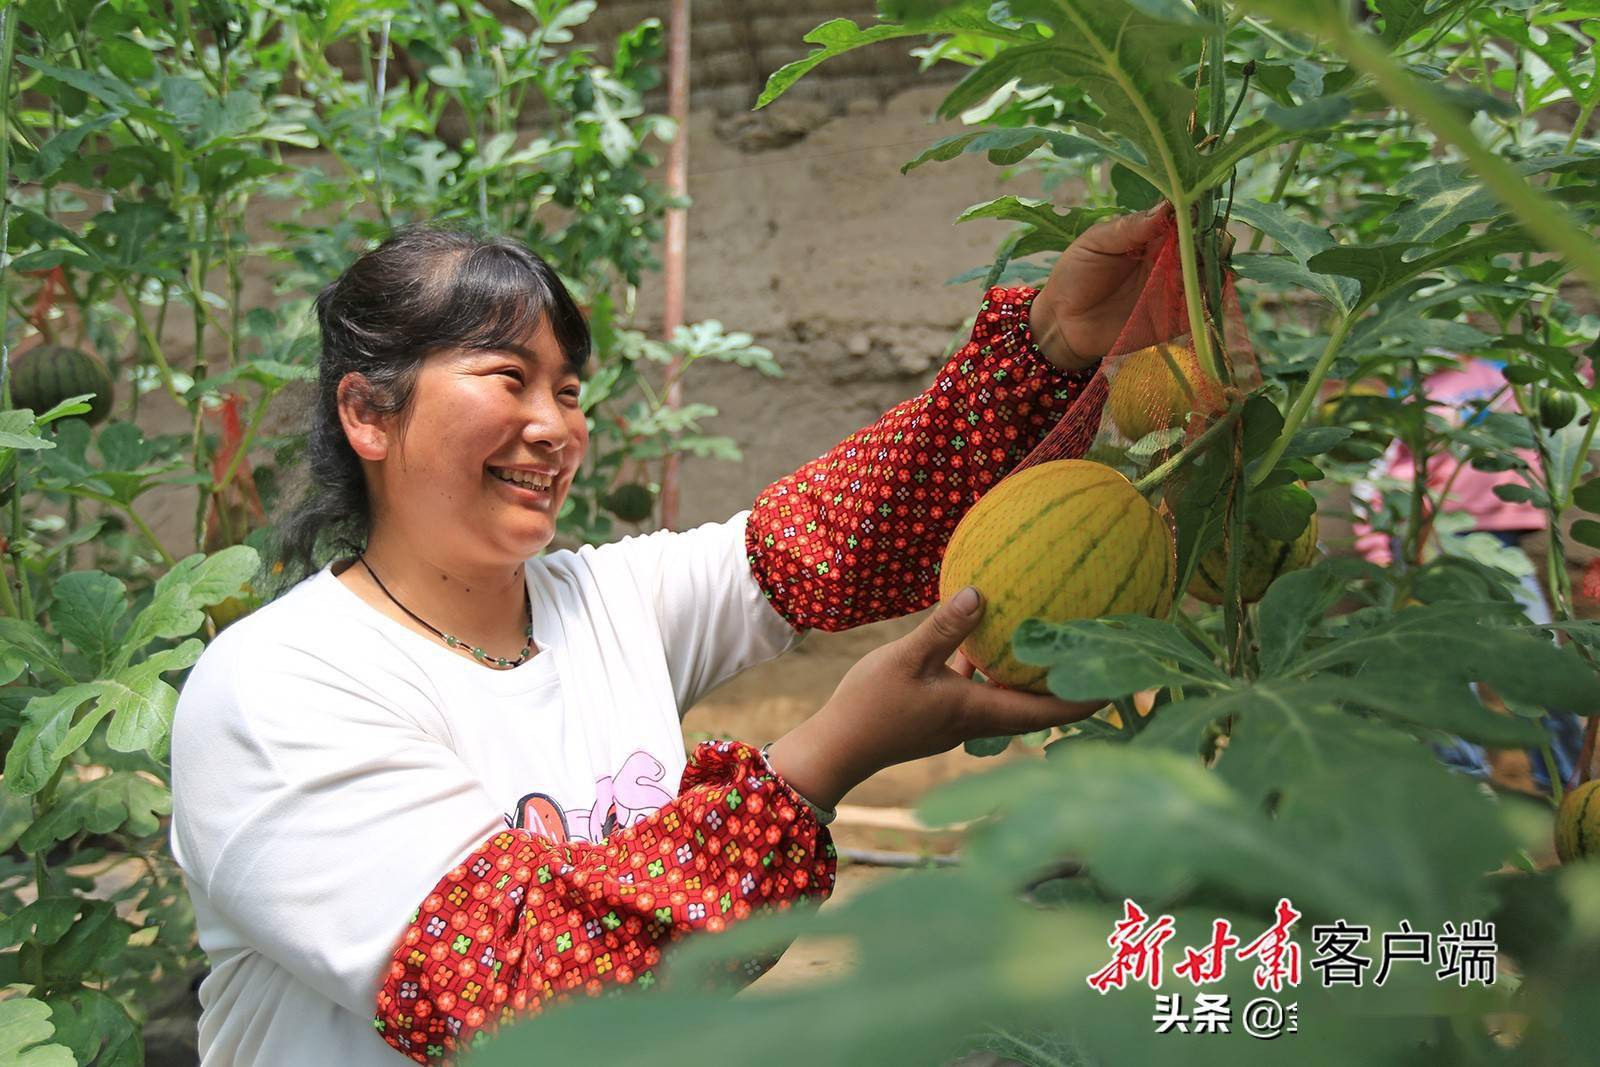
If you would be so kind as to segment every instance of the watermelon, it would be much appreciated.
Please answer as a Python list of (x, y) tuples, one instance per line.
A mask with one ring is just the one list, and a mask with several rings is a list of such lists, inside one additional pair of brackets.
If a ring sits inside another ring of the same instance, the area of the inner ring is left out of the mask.
[(1578, 413), (1578, 396), (1564, 390), (1548, 389), (1542, 393), (1539, 403), (1539, 421), (1544, 428), (1551, 431), (1559, 430), (1571, 423)]
[[(1183, 426), (1191, 409), (1213, 415), (1223, 407), (1220, 387), (1203, 369), (1194, 350), (1175, 343), (1161, 343), (1129, 354), (1116, 363), (1107, 396), (1107, 408), (1119, 432), (1130, 441), (1137, 441), (1155, 430)], [(1180, 369), (1194, 394), (1193, 402), (1172, 372), (1168, 359)]]
[(1081, 460), (1062, 460), (1038, 464), (1004, 478), (967, 512), (952, 535), (941, 563), (940, 594), (943, 600), (968, 585), (976, 586), (987, 602), (982, 621), (962, 645), (963, 652), (990, 679), (1006, 687), (1044, 693), (1047, 669), (1018, 662), (1011, 648), (1012, 635), (1023, 620), (1036, 617), (1055, 622), (1117, 614), (1165, 615), (1172, 602), (1176, 550), (1168, 524), (1121, 473), (1105, 465)]
[(1585, 783), (1565, 794), (1556, 814), (1555, 827), (1555, 842), (1557, 853), (1563, 863), (1571, 863), (1583, 858), (1600, 855), (1600, 778)]
[[(1305, 530), (1294, 540), (1288, 542), (1272, 539), (1248, 524), (1240, 567), (1240, 597), (1247, 602), (1259, 601), (1270, 585), (1280, 574), (1308, 566), (1317, 556), (1318, 519), (1312, 514)], [(1189, 594), (1206, 603), (1221, 605), (1224, 593), (1227, 561), (1226, 547), (1220, 544), (1199, 559), (1187, 590)]]
[(600, 501), (601, 505), (620, 520), (633, 523), (643, 522), (651, 517), (654, 511), (655, 498), (653, 493), (649, 487), (641, 484), (624, 484), (602, 497)]
[(89, 401), (90, 411), (82, 416), (90, 425), (99, 424), (109, 416), (114, 402), (114, 381), (111, 373), (103, 361), (93, 354), (63, 345), (47, 344), (32, 349), (14, 358), (11, 386), (13, 406), (20, 408), (31, 408), (36, 414), (43, 413), (69, 397), (85, 394), (95, 394)]

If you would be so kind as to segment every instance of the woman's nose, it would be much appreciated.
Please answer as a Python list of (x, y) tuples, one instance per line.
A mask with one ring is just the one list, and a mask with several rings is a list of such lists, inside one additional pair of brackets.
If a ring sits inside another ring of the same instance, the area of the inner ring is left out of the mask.
[(559, 401), (554, 395), (536, 393), (534, 400), (530, 403), (522, 436), (527, 443), (543, 445), (553, 451), (559, 451), (570, 441), (571, 433)]

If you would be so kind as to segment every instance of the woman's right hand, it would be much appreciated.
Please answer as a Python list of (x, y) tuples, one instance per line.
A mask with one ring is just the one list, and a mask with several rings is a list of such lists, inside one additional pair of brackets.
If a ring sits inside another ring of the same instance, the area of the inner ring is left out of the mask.
[(871, 652), (849, 670), (825, 705), (813, 716), (772, 744), (769, 755), (773, 769), (809, 802), (831, 810), (849, 790), (884, 767), (945, 752), (971, 739), (1027, 733), (1084, 719), (1107, 701), (1069, 702), (1051, 696), (1004, 689), (972, 680), (970, 664), (954, 669), (948, 664), (982, 617), (985, 604), (972, 587), (942, 603), (912, 632)]

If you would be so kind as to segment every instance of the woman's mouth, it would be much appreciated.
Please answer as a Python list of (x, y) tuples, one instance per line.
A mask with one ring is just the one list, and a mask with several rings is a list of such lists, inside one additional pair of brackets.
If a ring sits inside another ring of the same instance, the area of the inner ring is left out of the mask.
[(491, 477), (503, 486), (518, 500), (529, 503), (549, 502), (555, 478), (550, 474), (515, 470), (505, 468), (489, 467), (488, 471)]

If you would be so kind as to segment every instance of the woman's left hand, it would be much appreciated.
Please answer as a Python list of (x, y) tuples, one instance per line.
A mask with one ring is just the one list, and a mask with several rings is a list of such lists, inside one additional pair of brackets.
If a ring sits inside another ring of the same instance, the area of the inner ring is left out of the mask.
[[(1040, 350), (1053, 365), (1064, 371), (1083, 371), (1105, 356), (1123, 333), (1148, 278), (1152, 260), (1136, 254), (1161, 235), (1173, 208), (1164, 200), (1150, 211), (1102, 220), (1080, 234), (1058, 260), (1030, 312), (1030, 327)], [(1135, 323), (1126, 344), (1140, 348), (1168, 338), (1138, 335), (1149, 330), (1148, 325)]]

